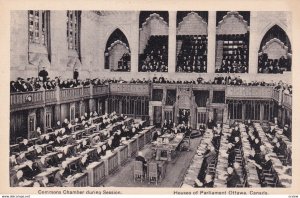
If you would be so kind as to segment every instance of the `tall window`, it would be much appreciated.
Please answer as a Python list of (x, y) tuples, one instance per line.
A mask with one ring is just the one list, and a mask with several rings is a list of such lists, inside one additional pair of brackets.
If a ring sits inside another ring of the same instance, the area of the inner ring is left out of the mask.
[(67, 33), (68, 49), (72, 49), (77, 51), (78, 53), (79, 47), (79, 38), (80, 24), (80, 16), (81, 12), (79, 11), (73, 11), (69, 10), (68, 12), (67, 10)]
[(36, 119), (35, 114), (33, 114), (29, 116), (28, 119), (28, 127), (29, 131), (28, 129), (29, 132), (35, 131)]
[(28, 14), (29, 26), (29, 42), (43, 45), (47, 46), (48, 44), (48, 33), (49, 27), (50, 11), (40, 10), (30, 10)]
[(51, 112), (47, 112), (46, 115), (46, 128), (51, 128)]

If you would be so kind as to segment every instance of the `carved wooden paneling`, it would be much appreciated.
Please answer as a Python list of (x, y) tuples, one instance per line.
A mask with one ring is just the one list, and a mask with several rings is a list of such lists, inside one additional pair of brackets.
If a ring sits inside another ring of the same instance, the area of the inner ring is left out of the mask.
[(283, 100), (282, 99), (282, 104), (286, 107), (290, 108), (291, 110), (292, 106), (292, 95), (288, 94), (286, 94), (284, 93), (282, 98)]
[(37, 92), (19, 93), (14, 93), (10, 95), (10, 106), (12, 110), (15, 109), (30, 108), (37, 107), (43, 104), (44, 102), (44, 92), (42, 91), (37, 91)]
[(134, 95), (145, 96), (149, 96), (150, 92), (149, 93), (149, 88), (150, 88), (148, 84), (129, 84), (117, 83), (113, 83), (111, 84), (110, 85), (110, 92), (113, 94), (127, 94)]
[(244, 34), (248, 32), (249, 31), (249, 27), (248, 26), (247, 21), (244, 20), (242, 15), (241, 15), (237, 12), (229, 12), (222, 18), (224, 19), (218, 22), (217, 30), (217, 34), (225, 35), (228, 34)]
[(187, 16), (183, 18), (183, 21), (179, 23), (179, 25), (177, 29), (177, 35), (207, 35), (207, 24), (197, 13), (193, 12), (192, 12), (187, 15)]
[(190, 109), (191, 102), (191, 98), (192, 88), (190, 87), (183, 86), (179, 86), (178, 89), (178, 97), (177, 99), (179, 108), (182, 109)]
[(105, 95), (109, 93), (109, 89), (107, 85), (102, 85), (98, 86), (94, 86), (93, 89), (93, 94), (94, 96), (99, 95)]
[(83, 89), (81, 88), (72, 88), (68, 89), (62, 89), (60, 92), (60, 100), (63, 102), (71, 101), (80, 99), (83, 95)]
[(250, 86), (228, 86), (226, 90), (226, 94), (227, 98), (244, 98), (244, 99), (248, 98), (267, 99), (272, 99), (273, 95), (273, 87), (268, 87)]

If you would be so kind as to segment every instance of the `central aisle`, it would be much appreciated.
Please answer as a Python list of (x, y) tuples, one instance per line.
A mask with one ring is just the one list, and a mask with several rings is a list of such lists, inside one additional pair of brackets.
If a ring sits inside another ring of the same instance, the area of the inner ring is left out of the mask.
[[(184, 178), (184, 176), (195, 153), (202, 137), (197, 137), (199, 138), (191, 139), (191, 147), (190, 151), (184, 151), (180, 152), (177, 158), (173, 161), (168, 163), (167, 165), (165, 179), (164, 177), (163, 181), (156, 186), (156, 184), (148, 184), (148, 181), (144, 181), (143, 183), (139, 182), (133, 182), (133, 165), (134, 159), (130, 159), (125, 166), (119, 168), (120, 170), (113, 175), (108, 176), (103, 184), (106, 187), (180, 187), (181, 184)], [(150, 149), (150, 145), (147, 145), (144, 147)]]

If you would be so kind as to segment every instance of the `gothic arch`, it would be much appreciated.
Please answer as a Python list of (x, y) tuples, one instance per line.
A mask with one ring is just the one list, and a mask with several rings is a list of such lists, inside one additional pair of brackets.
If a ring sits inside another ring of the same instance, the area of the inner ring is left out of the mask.
[(266, 46), (267, 43), (273, 39), (274, 40), (275, 38), (280, 41), (288, 48), (288, 52), (291, 53), (291, 44), (288, 36), (286, 32), (282, 27), (282, 26), (278, 24), (274, 24), (273, 26), (269, 27), (269, 29), (265, 31), (265, 33), (262, 39), (261, 40), (260, 46), (259, 48), (259, 52), (262, 52), (263, 47)]
[[(107, 40), (106, 42), (104, 54), (105, 58), (105, 69), (109, 69), (116, 70), (119, 66), (119, 65), (118, 61), (122, 58), (125, 53), (129, 55), (130, 56), (130, 46), (126, 36), (119, 28), (116, 28), (110, 35)], [(129, 58), (129, 63), (130, 61), (130, 57)], [(127, 61), (126, 65), (128, 63)]]

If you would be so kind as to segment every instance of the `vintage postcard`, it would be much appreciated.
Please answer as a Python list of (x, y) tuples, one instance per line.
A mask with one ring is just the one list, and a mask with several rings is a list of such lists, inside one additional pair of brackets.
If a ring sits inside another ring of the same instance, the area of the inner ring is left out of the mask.
[(79, 194), (85, 195), (134, 194), (216, 195), (253, 195), (284, 194), (293, 195), (299, 193), (299, 169), (297, 120), (299, 105), (297, 101), (299, 60), (296, 55), (299, 41), (298, 2), (279, 0), (262, 1), (218, 0), (208, 1), (89, 1), (1, 1), (1, 87), (1, 163), (0, 194), (25, 194), (54, 195)]

